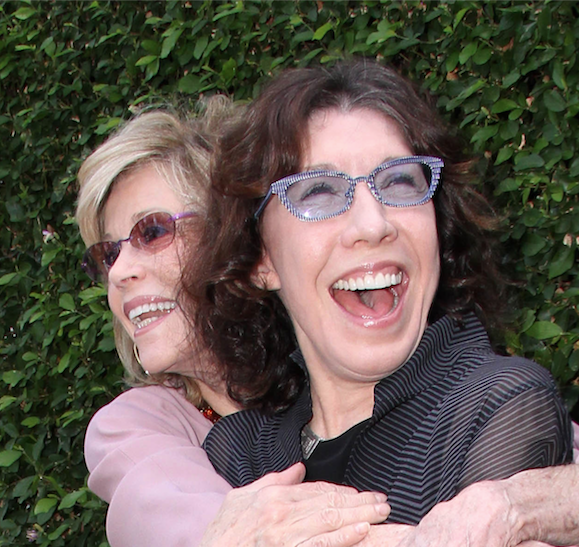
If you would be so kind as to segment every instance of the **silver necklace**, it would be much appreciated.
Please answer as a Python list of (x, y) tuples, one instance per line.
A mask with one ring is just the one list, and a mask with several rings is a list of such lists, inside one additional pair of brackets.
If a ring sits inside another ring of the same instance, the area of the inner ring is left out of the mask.
[(306, 424), (303, 428), (301, 432), (301, 443), (302, 453), (305, 460), (307, 460), (315, 450), (319, 443), (326, 440), (314, 433), (309, 424)]

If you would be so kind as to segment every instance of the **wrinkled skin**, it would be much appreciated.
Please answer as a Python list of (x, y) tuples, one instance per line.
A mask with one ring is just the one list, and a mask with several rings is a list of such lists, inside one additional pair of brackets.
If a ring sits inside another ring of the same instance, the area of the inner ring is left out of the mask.
[(389, 513), (389, 508), (384, 495), (370, 492), (359, 493), (353, 488), (320, 482), (300, 484), (306, 472), (302, 464), (296, 464), (283, 472), (270, 474), (247, 486), (233, 490), (227, 497), (219, 513), (204, 535), (200, 547), (350, 547), (359, 543), (369, 532), (371, 523), (383, 522)]

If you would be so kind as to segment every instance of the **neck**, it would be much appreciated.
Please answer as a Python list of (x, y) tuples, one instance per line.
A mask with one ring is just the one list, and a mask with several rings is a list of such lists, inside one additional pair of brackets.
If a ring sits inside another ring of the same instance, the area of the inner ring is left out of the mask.
[(221, 416), (225, 416), (241, 410), (239, 404), (233, 401), (228, 397), (224, 386), (214, 387), (210, 387), (206, 384), (198, 380), (198, 384), (203, 398), (211, 408)]
[(313, 417), (310, 423), (310, 427), (315, 434), (324, 439), (331, 439), (337, 437), (355, 425), (371, 417), (373, 410), (374, 396), (373, 392), (375, 383), (341, 386), (337, 386), (325, 381), (317, 383), (312, 378), (311, 392)]

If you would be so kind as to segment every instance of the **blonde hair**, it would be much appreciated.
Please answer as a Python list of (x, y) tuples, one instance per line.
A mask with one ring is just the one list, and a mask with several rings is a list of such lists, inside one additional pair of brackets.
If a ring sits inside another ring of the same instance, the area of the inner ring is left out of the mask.
[[(147, 166), (153, 166), (183, 200), (187, 210), (198, 212), (203, 220), (205, 213), (205, 206), (209, 184), (209, 169), (214, 137), (227, 112), (229, 104), (225, 98), (214, 98), (205, 105), (205, 114), (191, 119), (186, 119), (167, 109), (158, 109), (142, 112), (126, 123), (93, 152), (83, 163), (78, 173), (79, 191), (76, 214), (81, 235), (87, 247), (102, 240), (104, 232), (103, 211), (113, 186), (126, 175)], [(197, 383), (193, 379), (177, 374), (163, 374), (147, 375), (135, 357), (133, 341), (116, 316), (113, 320), (116, 348), (125, 369), (127, 383), (133, 386), (164, 384), (185, 389), (189, 400), (198, 406), (203, 402)]]

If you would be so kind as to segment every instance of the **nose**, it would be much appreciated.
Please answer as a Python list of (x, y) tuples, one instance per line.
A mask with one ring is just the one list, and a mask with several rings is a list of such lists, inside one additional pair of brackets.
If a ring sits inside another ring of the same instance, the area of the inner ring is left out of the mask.
[(109, 282), (119, 287), (125, 286), (128, 282), (144, 278), (146, 274), (146, 270), (141, 259), (143, 252), (131, 245), (128, 241), (121, 242), (121, 250), (116, 260), (113, 264), (108, 273), (108, 278)]
[(351, 207), (344, 215), (347, 219), (347, 225), (342, 235), (342, 242), (347, 248), (363, 242), (372, 246), (380, 244), (385, 239), (392, 240), (397, 237), (397, 230), (390, 218), (391, 208), (380, 203), (372, 194), (368, 186), (364, 181), (360, 181), (356, 186)]

